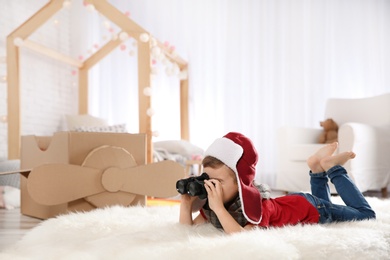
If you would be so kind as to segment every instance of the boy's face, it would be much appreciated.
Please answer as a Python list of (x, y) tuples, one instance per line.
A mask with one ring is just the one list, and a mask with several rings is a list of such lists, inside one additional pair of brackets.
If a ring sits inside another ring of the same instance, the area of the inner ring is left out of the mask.
[(210, 179), (213, 179), (219, 181), (221, 185), (223, 193), (223, 203), (226, 203), (230, 201), (235, 198), (238, 194), (238, 187), (236, 179), (235, 174), (230, 168), (225, 165), (221, 167), (217, 168), (205, 167), (204, 170), (209, 176)]

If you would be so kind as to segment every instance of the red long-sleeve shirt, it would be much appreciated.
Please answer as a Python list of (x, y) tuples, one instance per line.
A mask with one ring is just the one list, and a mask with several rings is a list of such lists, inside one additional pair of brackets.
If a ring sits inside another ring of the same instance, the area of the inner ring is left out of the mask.
[(286, 196), (278, 197), (273, 199), (263, 200), (262, 205), (262, 219), (259, 226), (266, 227), (279, 227), (287, 225), (295, 225), (300, 223), (305, 224), (311, 224), (319, 222), (319, 213), (315, 207), (303, 197), (298, 195), (288, 195)]

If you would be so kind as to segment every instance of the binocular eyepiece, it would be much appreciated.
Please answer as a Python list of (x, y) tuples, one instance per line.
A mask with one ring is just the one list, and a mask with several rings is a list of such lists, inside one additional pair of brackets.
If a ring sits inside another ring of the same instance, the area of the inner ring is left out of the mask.
[(197, 177), (190, 177), (185, 179), (181, 179), (176, 182), (176, 187), (177, 191), (181, 194), (188, 194), (191, 196), (197, 196), (201, 199), (203, 199), (207, 198), (207, 192), (204, 186), (204, 180), (208, 180), (209, 178), (208, 174), (206, 173), (201, 173), (203, 174)]

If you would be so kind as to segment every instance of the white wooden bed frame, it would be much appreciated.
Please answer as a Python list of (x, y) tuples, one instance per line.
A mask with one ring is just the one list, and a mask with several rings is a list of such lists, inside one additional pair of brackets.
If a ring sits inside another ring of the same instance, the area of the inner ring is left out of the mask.
[[(122, 43), (120, 37), (111, 40), (100, 49), (83, 62), (67, 56), (33, 41), (28, 40), (28, 37), (63, 7), (64, 0), (50, 0), (47, 4), (15, 30), (7, 36), (8, 104), (8, 159), (18, 159), (20, 155), (21, 118), (20, 115), (20, 93), (19, 48), (24, 47), (78, 68), (79, 82), (79, 114), (88, 114), (88, 71), (112, 51)], [(151, 104), (151, 97), (143, 94), (143, 89), (151, 85), (150, 49), (151, 47), (150, 41), (146, 42), (140, 41), (140, 36), (145, 33), (150, 35), (147, 31), (140, 26), (105, 0), (87, 0), (88, 4), (93, 4), (96, 10), (117, 25), (120, 29), (138, 42), (138, 73), (139, 126), (139, 132), (147, 135), (147, 158), (148, 162), (152, 162), (153, 155), (152, 136), (152, 122), (151, 117), (147, 115), (147, 111)], [(180, 80), (180, 117), (181, 139), (185, 140), (189, 140), (188, 99), (188, 75), (187, 78)], [(181, 71), (187, 70), (188, 63), (177, 55), (173, 55), (161, 42), (157, 41), (158, 45), (170, 61), (178, 64)]]

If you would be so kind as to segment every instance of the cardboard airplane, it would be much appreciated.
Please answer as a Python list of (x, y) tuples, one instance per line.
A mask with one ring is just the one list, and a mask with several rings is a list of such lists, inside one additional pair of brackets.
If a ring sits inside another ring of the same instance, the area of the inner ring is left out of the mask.
[[(92, 151), (86, 158), (81, 166), (61, 163), (44, 164), (32, 169), (29, 175), (27, 186), (28, 192), (33, 199), (43, 205), (54, 205), (71, 202), (83, 198), (97, 207), (102, 207), (113, 204), (121, 200), (124, 205), (129, 205), (133, 200), (136, 194), (149, 196), (166, 198), (177, 195), (175, 184), (177, 180), (183, 177), (184, 173), (184, 167), (173, 161), (164, 161), (138, 166), (135, 161), (132, 155), (123, 148), (110, 146), (102, 146)], [(45, 183), (50, 183), (50, 185), (45, 185)]]
[(45, 219), (69, 212), (80, 211), (88, 211), (97, 208), (115, 205), (129, 206), (134, 205), (146, 205), (146, 196), (162, 198), (169, 198), (177, 195), (175, 184), (177, 180), (185, 177), (185, 167), (173, 161), (164, 161), (146, 164), (145, 141), (145, 134), (59, 132), (50, 137), (22, 136), (21, 159), (21, 170), (1, 173), (3, 174), (20, 173), (21, 179), (20, 183), (21, 193), (21, 213), (30, 216)]

